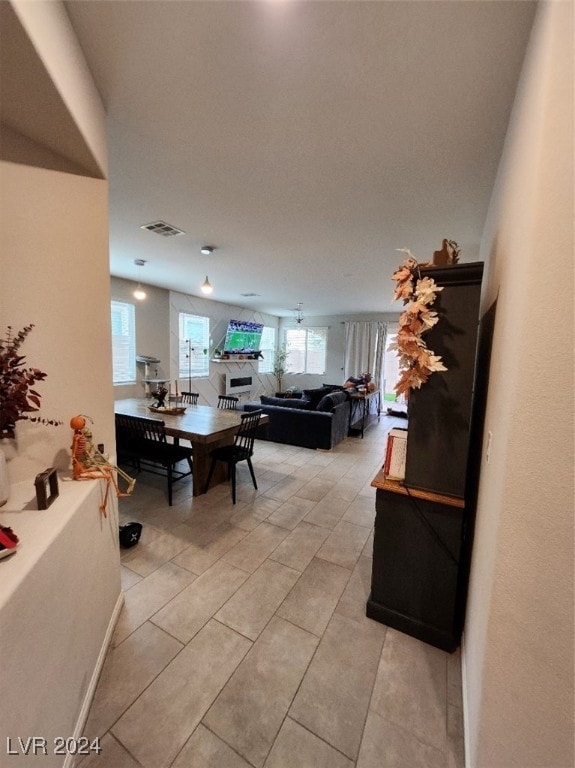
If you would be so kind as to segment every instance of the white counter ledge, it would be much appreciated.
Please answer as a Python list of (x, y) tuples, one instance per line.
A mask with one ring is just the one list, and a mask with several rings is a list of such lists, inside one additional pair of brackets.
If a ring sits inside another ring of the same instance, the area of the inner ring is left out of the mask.
[[(58, 476), (59, 495), (46, 510), (37, 510), (34, 479), (12, 486), (10, 499), (0, 510), (0, 525), (11, 527), (19, 540), (18, 551), (0, 560), (0, 651), (3, 661), (0, 709), (2, 749), (8, 737), (16, 744), (18, 737), (41, 736), (52, 746), (55, 737), (79, 737), (121, 604), (117, 500), (112, 488), (106, 519), (99, 510), (105, 488), (104, 480), (75, 481)], [(42, 757), (43, 766), (69, 765), (49, 749), (48, 756)], [(33, 756), (15, 755), (9, 761), (15, 767), (28, 765)]]

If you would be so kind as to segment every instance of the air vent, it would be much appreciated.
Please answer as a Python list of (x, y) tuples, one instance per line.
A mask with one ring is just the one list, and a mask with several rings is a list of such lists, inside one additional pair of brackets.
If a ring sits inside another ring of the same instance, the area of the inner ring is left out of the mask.
[(174, 227), (161, 220), (140, 226), (141, 228), (165, 237), (175, 236), (185, 234), (185, 232)]
[(259, 294), (251, 292), (246, 292), (248, 293), (241, 293), (240, 295), (243, 297), (256, 297), (260, 296)]

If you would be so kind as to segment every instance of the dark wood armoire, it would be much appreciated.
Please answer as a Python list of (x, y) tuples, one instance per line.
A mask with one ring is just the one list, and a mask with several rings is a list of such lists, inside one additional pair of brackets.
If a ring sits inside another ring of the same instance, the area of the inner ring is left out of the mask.
[(463, 625), (472, 540), (476, 490), (478, 453), (482, 419), (476, 396), (480, 299), (483, 262), (420, 269), (423, 277), (431, 276), (442, 289), (433, 307), (438, 311), (439, 321), (424, 337), (428, 348), (442, 357), (448, 371), (434, 373), (420, 389), (410, 391), (408, 406), (408, 430), (405, 481), (401, 483), (388, 481), (381, 471), (372, 483), (376, 488), (376, 511), (371, 592), (366, 611), (368, 616), (450, 652), (459, 645)]

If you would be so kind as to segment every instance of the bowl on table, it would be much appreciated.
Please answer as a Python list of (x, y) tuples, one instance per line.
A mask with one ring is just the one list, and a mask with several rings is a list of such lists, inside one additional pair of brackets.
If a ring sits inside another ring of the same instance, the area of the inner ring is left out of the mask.
[(186, 406), (159, 406), (161, 407), (153, 406), (148, 406), (150, 411), (161, 414), (168, 415), (180, 415), (186, 412)]

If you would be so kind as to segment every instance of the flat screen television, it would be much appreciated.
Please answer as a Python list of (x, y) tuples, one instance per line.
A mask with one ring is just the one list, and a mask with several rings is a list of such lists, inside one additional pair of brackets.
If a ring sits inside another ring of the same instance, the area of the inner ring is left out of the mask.
[(246, 321), (230, 320), (227, 329), (224, 345), (224, 353), (240, 353), (247, 354), (259, 352), (260, 348), (260, 344), (263, 328), (263, 324)]

